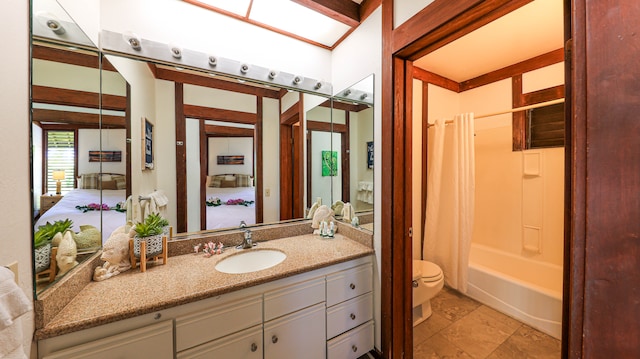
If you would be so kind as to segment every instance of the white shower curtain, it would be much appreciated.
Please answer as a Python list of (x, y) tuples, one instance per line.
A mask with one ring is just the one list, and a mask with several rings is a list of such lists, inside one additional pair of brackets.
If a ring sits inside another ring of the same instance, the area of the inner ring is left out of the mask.
[(427, 210), (425, 222), (425, 233), (423, 251), (423, 258), (440, 266), (444, 272), (446, 285), (465, 293), (467, 289), (467, 278), (469, 254), (473, 228), (474, 214), (475, 173), (474, 126), (473, 112), (454, 116), (452, 130), (449, 134), (445, 130), (445, 119), (436, 119), (433, 147), (429, 156), (429, 166), (427, 192)]

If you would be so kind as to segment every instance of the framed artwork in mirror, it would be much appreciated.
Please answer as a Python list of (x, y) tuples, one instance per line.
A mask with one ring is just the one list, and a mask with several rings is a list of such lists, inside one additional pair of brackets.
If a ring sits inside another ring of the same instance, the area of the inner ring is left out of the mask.
[(121, 162), (122, 158), (121, 151), (101, 151), (97, 150), (95, 151), (89, 151), (89, 162)]
[(374, 145), (373, 141), (369, 141), (368, 143), (367, 141), (367, 168), (369, 169), (373, 169), (374, 161)]
[(217, 164), (220, 165), (243, 165), (244, 163), (244, 155), (218, 155), (217, 158)]
[(153, 124), (143, 117), (141, 123), (142, 121), (142, 150), (144, 161), (142, 165), (142, 170), (153, 169), (154, 165), (153, 160)]
[(338, 160), (338, 155), (337, 151), (322, 151), (322, 169), (321, 173), (323, 177), (326, 176), (337, 176)]

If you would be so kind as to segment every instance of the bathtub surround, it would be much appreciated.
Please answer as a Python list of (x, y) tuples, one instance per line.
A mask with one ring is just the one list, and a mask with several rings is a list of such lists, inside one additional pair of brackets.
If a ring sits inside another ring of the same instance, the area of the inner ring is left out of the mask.
[(462, 292), (467, 291), (467, 274), (469, 250), (473, 231), (474, 213), (475, 179), (474, 118), (473, 113), (457, 114), (453, 120), (452, 136), (447, 136), (445, 122), (442, 118), (436, 121), (434, 150), (430, 157), (428, 185), (427, 210), (423, 251), (423, 258), (440, 266), (444, 272), (446, 284)]

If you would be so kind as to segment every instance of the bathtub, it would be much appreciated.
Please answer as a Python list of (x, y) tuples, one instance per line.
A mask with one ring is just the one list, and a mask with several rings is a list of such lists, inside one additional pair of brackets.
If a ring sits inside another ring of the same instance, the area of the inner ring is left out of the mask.
[(562, 267), (539, 262), (481, 245), (471, 244), (467, 295), (472, 298), (501, 312), (513, 317), (530, 326), (559, 339), (561, 338), (562, 311)]

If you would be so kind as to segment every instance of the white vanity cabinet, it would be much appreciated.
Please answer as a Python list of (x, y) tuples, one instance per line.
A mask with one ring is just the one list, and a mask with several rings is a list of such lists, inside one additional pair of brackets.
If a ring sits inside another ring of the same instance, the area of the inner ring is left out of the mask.
[[(173, 345), (173, 323), (170, 319), (161, 322), (136, 329), (131, 330), (114, 335), (105, 337), (95, 340), (88, 340), (84, 343), (68, 347), (42, 356), (43, 359), (106, 359), (119, 358), (121, 359), (147, 357), (157, 359), (172, 359), (174, 350)], [(83, 336), (83, 332), (79, 332), (78, 336)]]
[(160, 311), (130, 318), (96, 327), (38, 341), (38, 359), (75, 358), (151, 358), (158, 359), (167, 358), (188, 359), (201, 358), (268, 359), (301, 358), (335, 359), (356, 358), (374, 348), (373, 333), (372, 258), (368, 256), (333, 265)]
[(374, 348), (373, 307), (373, 297), (372, 293), (373, 285), (371, 262), (359, 266), (341, 271), (327, 276), (327, 330), (326, 334), (327, 342), (327, 359), (342, 359), (357, 358)]

